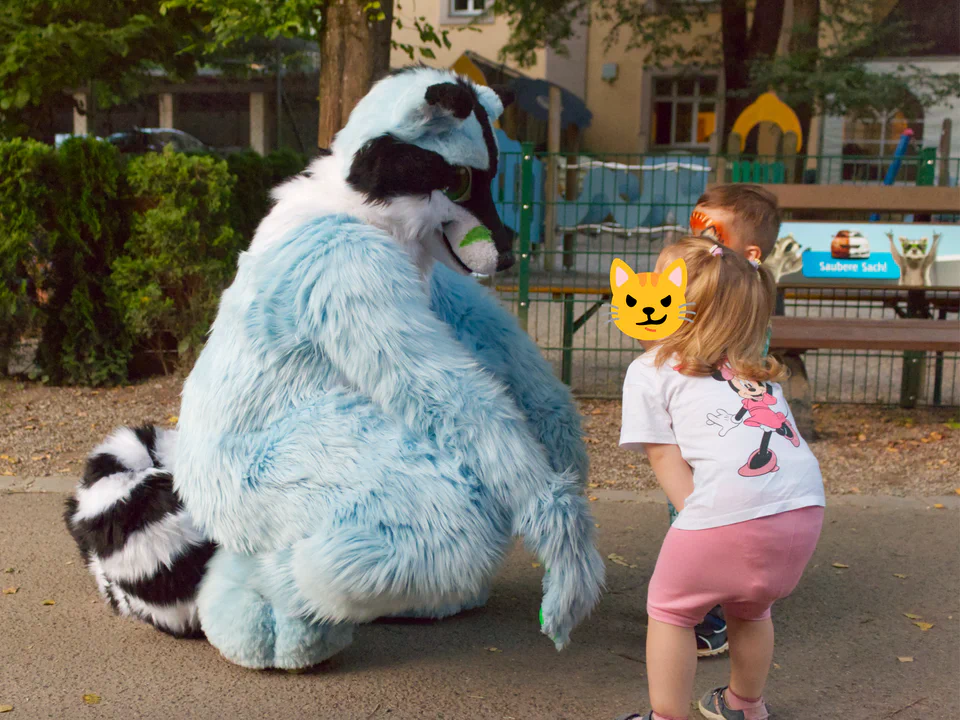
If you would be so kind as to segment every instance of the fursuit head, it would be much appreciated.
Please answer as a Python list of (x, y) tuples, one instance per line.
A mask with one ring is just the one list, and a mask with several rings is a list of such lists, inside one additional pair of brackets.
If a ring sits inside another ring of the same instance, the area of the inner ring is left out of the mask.
[(444, 617), (485, 604), (493, 578), (515, 537), (521, 537), (545, 567), (539, 629), (560, 649), (598, 601), (605, 574), (585, 493), (587, 460), (579, 413), (567, 389), (517, 322), (474, 277), (510, 267), (512, 237), (497, 215), (490, 189), (499, 158), (492, 127), (510, 96), (448, 72), (419, 67), (388, 75), (359, 102), (327, 154), (274, 191), (275, 204), (239, 260), (235, 281), (224, 293), (208, 341), (184, 386), (177, 431), (123, 427), (94, 450), (65, 518), (104, 597), (117, 610), (175, 634), (203, 633), (228, 661), (250, 668), (303, 668), (324, 661), (351, 643), (356, 625), (384, 617)]

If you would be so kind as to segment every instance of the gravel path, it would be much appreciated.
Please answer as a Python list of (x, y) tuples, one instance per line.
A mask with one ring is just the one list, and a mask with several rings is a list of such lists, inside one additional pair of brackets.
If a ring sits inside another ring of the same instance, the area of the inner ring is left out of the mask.
[[(812, 448), (820, 461), (828, 492), (835, 494), (863, 493), (908, 496), (952, 495), (960, 485), (960, 432), (956, 409), (923, 409), (908, 411), (888, 407), (848, 405), (814, 406), (814, 419), (821, 438)], [(181, 378), (167, 377), (125, 387), (99, 390), (49, 387), (36, 383), (0, 380), (0, 474), (21, 476), (80, 475), (85, 455), (117, 425), (148, 422), (173, 427), (178, 410)], [(592, 487), (618, 489), (652, 489), (657, 484), (644, 455), (620, 450), (617, 444), (620, 426), (620, 402), (587, 400), (581, 402), (591, 460)]]

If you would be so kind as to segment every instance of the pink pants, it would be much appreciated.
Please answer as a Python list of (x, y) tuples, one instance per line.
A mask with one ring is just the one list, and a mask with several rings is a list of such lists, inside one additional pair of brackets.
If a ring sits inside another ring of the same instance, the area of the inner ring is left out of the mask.
[(648, 591), (647, 608), (649, 617), (668, 624), (691, 628), (701, 622), (708, 611), (721, 604), (728, 616), (744, 620), (763, 620), (770, 617), (772, 603), (789, 595), (795, 588), (816, 547), (823, 521), (824, 508), (813, 506), (725, 526), (701, 530), (670, 529), (664, 541)]

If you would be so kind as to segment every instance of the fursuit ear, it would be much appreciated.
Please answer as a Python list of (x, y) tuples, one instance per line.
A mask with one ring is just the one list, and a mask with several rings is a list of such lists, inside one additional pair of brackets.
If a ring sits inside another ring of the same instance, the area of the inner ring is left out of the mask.
[(510, 87), (498, 85), (490, 87), (484, 86), (476, 86), (475, 89), (479, 102), (487, 114), (491, 123), (496, 120), (502, 115), (504, 108), (514, 102), (516, 97), (514, 92)]
[(438, 114), (451, 115), (460, 120), (466, 119), (473, 110), (474, 97), (469, 88), (459, 83), (448, 82), (436, 84), (427, 88), (425, 99), (428, 105)]

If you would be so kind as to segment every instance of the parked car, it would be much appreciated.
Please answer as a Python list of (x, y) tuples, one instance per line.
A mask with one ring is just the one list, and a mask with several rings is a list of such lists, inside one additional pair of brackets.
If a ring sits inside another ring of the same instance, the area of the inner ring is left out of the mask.
[(131, 130), (114, 133), (103, 139), (116, 146), (123, 153), (131, 153), (162, 152), (165, 146), (171, 144), (177, 152), (217, 152), (193, 136), (180, 130), (161, 128), (135, 128)]

